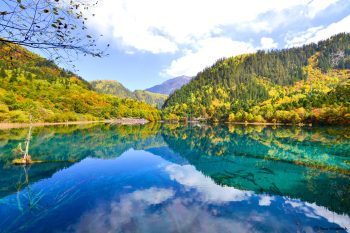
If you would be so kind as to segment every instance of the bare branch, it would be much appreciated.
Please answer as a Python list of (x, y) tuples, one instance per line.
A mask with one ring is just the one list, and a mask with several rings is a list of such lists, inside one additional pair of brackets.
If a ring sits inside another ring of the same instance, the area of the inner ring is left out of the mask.
[(51, 53), (58, 59), (65, 60), (69, 60), (70, 51), (75, 53), (100, 57), (104, 55), (104, 52), (96, 48), (96, 40), (90, 35), (86, 33), (86, 22), (88, 19), (84, 14), (90, 7), (94, 7), (97, 3), (86, 0), (65, 1), (59, 0), (0, 0), (0, 42), (7, 45), (11, 44), (24, 46), (30, 48), (43, 50), (50, 55)]

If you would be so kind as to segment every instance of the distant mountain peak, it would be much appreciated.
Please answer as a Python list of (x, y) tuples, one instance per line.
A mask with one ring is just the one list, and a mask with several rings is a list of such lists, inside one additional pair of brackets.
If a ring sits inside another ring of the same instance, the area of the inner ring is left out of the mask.
[(184, 75), (182, 76), (176, 77), (168, 80), (158, 85), (151, 87), (145, 90), (147, 91), (155, 93), (165, 94), (168, 95), (172, 93), (176, 90), (181, 88), (182, 86), (187, 84), (188, 83), (189, 83), (192, 78)]

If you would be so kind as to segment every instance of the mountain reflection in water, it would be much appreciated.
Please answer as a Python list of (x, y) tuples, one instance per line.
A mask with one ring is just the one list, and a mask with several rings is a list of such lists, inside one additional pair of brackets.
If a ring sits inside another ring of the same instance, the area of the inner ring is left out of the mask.
[(26, 129), (0, 130), (0, 232), (199, 232), (285, 232), (350, 231), (350, 129), (345, 127), (314, 127), (310, 128), (227, 125), (196, 125), (154, 124), (130, 126), (96, 124), (92, 125), (64, 126), (35, 128), (29, 153), (36, 159), (55, 162), (34, 165), (25, 168), (9, 165), (15, 154), (13, 150), (26, 136)]

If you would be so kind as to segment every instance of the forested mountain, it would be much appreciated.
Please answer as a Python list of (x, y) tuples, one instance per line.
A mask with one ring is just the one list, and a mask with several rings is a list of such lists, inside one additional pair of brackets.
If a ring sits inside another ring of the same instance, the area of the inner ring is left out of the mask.
[(220, 60), (210, 67), (203, 70), (187, 85), (176, 91), (168, 98), (163, 107), (164, 118), (172, 120), (195, 118), (206, 118), (214, 121), (283, 122), (287, 123), (312, 122), (331, 124), (350, 124), (350, 34), (342, 33), (315, 44), (311, 44), (300, 47), (267, 52), (262, 51), (252, 54), (247, 54)]
[(111, 94), (117, 97), (122, 98), (128, 98), (138, 100), (149, 104), (156, 107), (161, 108), (161, 107), (168, 96), (166, 95), (161, 94), (157, 93), (152, 93), (147, 91), (141, 90), (136, 90), (133, 92), (126, 88), (120, 83), (114, 80), (98, 80), (96, 81), (92, 81), (91, 83), (92, 87), (96, 92), (106, 94)]
[(121, 83), (118, 82), (113, 80), (98, 80), (94, 81), (91, 81), (90, 83), (93, 89), (94, 90), (99, 93), (106, 94), (110, 94), (116, 96), (120, 98), (128, 98), (132, 99), (134, 97), (132, 92), (121, 84)]
[(6, 45), (0, 43), (0, 122), (28, 122), (30, 114), (33, 116), (33, 121), (40, 122), (55, 122), (85, 120), (93, 120), (126, 117), (135, 117), (146, 118), (149, 120), (155, 120), (159, 119), (159, 111), (147, 104), (134, 100), (117, 98), (111, 95), (99, 94), (93, 91), (89, 83), (73, 73), (60, 68), (52, 62), (32, 53), (25, 49), (18, 46), (14, 49)]
[(181, 76), (171, 79), (168, 80), (160, 84), (147, 89), (145, 90), (147, 91), (155, 93), (165, 94), (168, 95), (172, 93), (176, 90), (181, 88), (184, 85), (188, 83), (191, 79), (191, 77), (185, 76)]
[(142, 101), (158, 108), (161, 109), (161, 108), (168, 96), (168, 95), (156, 93), (148, 92), (150, 91), (140, 90), (135, 90), (133, 93), (135, 97), (136, 100)]

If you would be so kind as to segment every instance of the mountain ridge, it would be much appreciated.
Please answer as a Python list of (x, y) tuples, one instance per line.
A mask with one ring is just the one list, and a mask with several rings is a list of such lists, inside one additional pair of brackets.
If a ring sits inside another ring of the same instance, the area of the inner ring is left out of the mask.
[(187, 76), (183, 75), (165, 81), (162, 83), (146, 89), (145, 90), (150, 92), (164, 94), (168, 95), (181, 88), (182, 86), (187, 84), (192, 78), (192, 77)]

